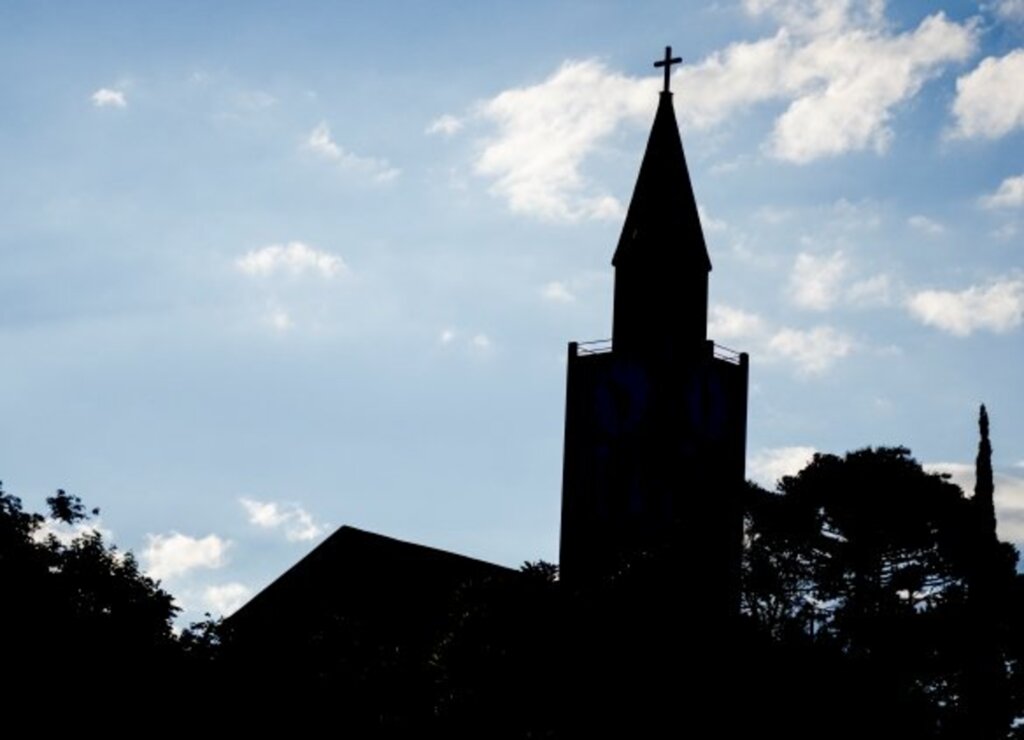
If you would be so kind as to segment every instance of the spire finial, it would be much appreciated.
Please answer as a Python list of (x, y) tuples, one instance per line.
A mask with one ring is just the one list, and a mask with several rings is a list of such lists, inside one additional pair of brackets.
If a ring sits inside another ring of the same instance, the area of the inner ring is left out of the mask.
[(654, 67), (664, 67), (664, 87), (663, 92), (667, 93), (670, 92), (670, 65), (682, 63), (682, 58), (678, 57), (672, 58), (671, 46), (665, 46), (665, 58), (654, 63)]

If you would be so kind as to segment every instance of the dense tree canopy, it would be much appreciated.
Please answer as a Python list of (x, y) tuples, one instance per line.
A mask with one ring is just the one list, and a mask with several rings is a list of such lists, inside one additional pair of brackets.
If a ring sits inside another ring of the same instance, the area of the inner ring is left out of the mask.
[(957, 736), (968, 731), (976, 713), (968, 710), (972, 701), (985, 703), (984, 712), (1006, 728), (1008, 707), (999, 696), (1008, 684), (1004, 664), (1010, 657), (1009, 633), (1014, 591), (1016, 552), (1011, 545), (996, 542), (994, 528), (981, 526), (989, 516), (945, 476), (924, 471), (906, 448), (862, 449), (842, 456), (818, 454), (799, 474), (781, 479), (774, 494), (751, 485), (745, 555), (743, 606), (752, 623), (788, 649), (813, 649), (819, 657), (836, 656), (861, 688), (872, 687), (871, 702), (888, 704), (888, 711), (918, 736)]
[(27, 698), (47, 696), (71, 682), (78, 701), (120, 685), (122, 694), (145, 685), (149, 691), (168, 678), (178, 665), (177, 643), (172, 627), (177, 610), (170, 595), (140, 571), (133, 556), (105, 543), (101, 534), (88, 526), (89, 519), (99, 511), (89, 512), (79, 498), (61, 491), (47, 500), (50, 517), (24, 511), (20, 499), (0, 491), (0, 599), (5, 606), (0, 612), (0, 628), (5, 670), (15, 679), (13, 689)]

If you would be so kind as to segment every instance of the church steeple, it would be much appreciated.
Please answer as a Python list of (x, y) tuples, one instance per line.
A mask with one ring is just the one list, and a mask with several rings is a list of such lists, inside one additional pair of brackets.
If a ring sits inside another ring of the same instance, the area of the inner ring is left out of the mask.
[(655, 65), (665, 67), (666, 80), (621, 235), (612, 262), (616, 270), (613, 328), (613, 341), (616, 348), (628, 351), (656, 351), (668, 347), (685, 350), (701, 345), (706, 339), (708, 273), (711, 268), (668, 85), (668, 67), (675, 62), (668, 47), (665, 61)]
[(665, 59), (655, 64), (665, 68), (665, 82), (621, 237), (614, 255), (615, 287), (612, 343), (570, 343), (568, 357), (560, 575), (565, 583), (581, 583), (613, 573), (638, 552), (654, 553), (670, 542), (679, 547), (679, 574), (694, 591), (704, 594), (704, 613), (723, 620), (738, 612), (745, 460), (748, 357), (716, 350), (707, 340), (708, 275), (711, 268), (672, 103), (669, 66), (679, 62), (666, 47)]

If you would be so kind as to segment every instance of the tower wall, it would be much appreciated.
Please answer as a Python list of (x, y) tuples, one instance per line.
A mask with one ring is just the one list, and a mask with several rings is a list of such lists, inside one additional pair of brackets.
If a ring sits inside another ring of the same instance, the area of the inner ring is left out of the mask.
[(742, 530), (740, 499), (744, 485), (748, 366), (747, 356), (716, 357), (713, 344), (704, 342), (701, 354), (669, 357), (657, 352), (648, 357), (615, 349), (591, 354), (572, 342), (569, 346), (561, 546), (560, 559), (562, 578), (569, 583), (586, 582), (614, 571), (629, 555), (673, 541), (673, 546), (694, 556), (688, 559), (702, 566), (683, 577), (707, 581), (706, 588), (723, 591), (717, 603), (734, 603), (738, 572)]

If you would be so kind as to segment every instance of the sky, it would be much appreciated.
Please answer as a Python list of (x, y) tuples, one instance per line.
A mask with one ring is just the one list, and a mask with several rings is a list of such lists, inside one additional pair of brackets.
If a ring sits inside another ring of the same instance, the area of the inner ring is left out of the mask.
[(747, 475), (766, 485), (799, 469), (815, 451), (840, 453), (868, 445), (906, 445), (921, 462), (971, 488), (980, 402), (991, 412), (1001, 534), (1024, 544), (1024, 84), (1024, 0), (930, 3), (839, 0), (720, 0), (705, 2), (221, 2), (8, 2), (0, 5), (0, 405), (0, 480), (33, 511), (59, 487), (102, 509), (96, 525), (176, 597), (186, 619), (229, 613), (344, 523), (512, 566), (527, 560), (557, 561), (566, 343), (610, 336), (614, 249), (653, 117), (662, 74), (652, 66), (669, 44), (685, 61), (673, 69), (674, 101), (711, 258), (710, 337), (752, 356)]

